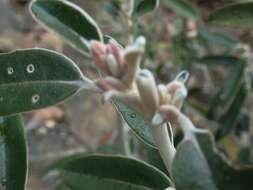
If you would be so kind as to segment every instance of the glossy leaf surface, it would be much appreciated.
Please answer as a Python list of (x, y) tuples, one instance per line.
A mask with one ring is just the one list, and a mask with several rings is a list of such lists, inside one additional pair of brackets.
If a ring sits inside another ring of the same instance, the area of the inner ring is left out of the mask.
[[(113, 187), (113, 183), (120, 188), (122, 184), (123, 189), (131, 189), (131, 187), (137, 186), (144, 188), (162, 190), (169, 186), (170, 186), (170, 180), (164, 173), (152, 166), (141, 161), (124, 157), (119, 156), (99, 155), (84, 155), (71, 159), (67, 158), (66, 161), (62, 160), (51, 167), (51, 170), (56, 170), (60, 171), (62, 175), (65, 175), (65, 177), (59, 179), (70, 181), (68, 183), (72, 183), (74, 188), (74, 184), (81, 188), (94, 189), (97, 187), (105, 187), (110, 189)], [(79, 178), (82, 183), (75, 184), (75, 180), (78, 180), (77, 175), (79, 175)], [(73, 180), (70, 179), (72, 174), (74, 173)]]
[(207, 20), (207, 23), (216, 25), (221, 26), (234, 27), (238, 27), (249, 28), (253, 27), (252, 18), (253, 20), (253, 2), (246, 2), (242, 3), (238, 3), (230, 5), (227, 6), (222, 8), (215, 11), (210, 14)]
[(25, 190), (27, 171), (27, 158), (26, 143), (23, 128), (22, 120), (20, 116), (16, 115), (14, 116), (0, 117), (0, 189), (7, 190)]
[(68, 1), (57, 0), (51, 1), (53, 0), (35, 0), (31, 2), (30, 10), (33, 16), (37, 21), (45, 26), (50, 30), (55, 32), (65, 39), (68, 43), (81, 52), (87, 55), (89, 54), (88, 41), (93, 40), (97, 40), (101, 41), (103, 40), (101, 32), (95, 21), (83, 10), (74, 4)]
[(6, 115), (28, 111), (54, 105), (64, 100), (78, 91), (83, 81), (82, 74), (75, 64), (69, 59), (62, 55), (58, 54), (58, 53), (43, 49), (28, 49), (26, 50), (20, 50), (13, 52), (4, 54), (0, 54), (0, 115)]
[(120, 112), (122, 116), (132, 130), (134, 131), (138, 138), (139, 138), (145, 143), (155, 148), (156, 146), (152, 135), (148, 125), (146, 123), (142, 117), (125, 105), (118, 101), (114, 101), (114, 104), (119, 112)]

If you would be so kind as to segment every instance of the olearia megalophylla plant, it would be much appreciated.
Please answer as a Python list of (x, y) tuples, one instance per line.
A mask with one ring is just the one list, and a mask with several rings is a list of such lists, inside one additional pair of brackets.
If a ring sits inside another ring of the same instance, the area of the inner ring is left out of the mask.
[(140, 35), (135, 41), (124, 48), (114, 40), (112, 38), (106, 45), (103, 42), (92, 40), (89, 45), (92, 57), (96, 65), (101, 73), (101, 77), (92, 82), (93, 85), (89, 85), (86, 89), (102, 93), (103, 103), (112, 100), (118, 100), (135, 111), (143, 117), (150, 128), (153, 137), (168, 171), (171, 171), (171, 166), (176, 150), (167, 128), (167, 123), (175, 124), (181, 126), (185, 134), (185, 138), (193, 138), (192, 131), (196, 129), (191, 122), (180, 110), (187, 95), (187, 90), (185, 84), (189, 76), (188, 71), (183, 71), (172, 81), (166, 85), (162, 84), (157, 85), (152, 72), (146, 69), (141, 69), (140, 65), (142, 57), (145, 52), (146, 38)]

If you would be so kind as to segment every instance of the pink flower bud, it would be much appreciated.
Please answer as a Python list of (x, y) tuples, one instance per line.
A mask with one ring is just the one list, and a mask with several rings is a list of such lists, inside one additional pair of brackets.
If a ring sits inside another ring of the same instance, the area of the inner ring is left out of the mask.
[(102, 71), (106, 73), (108, 72), (108, 67), (105, 60), (106, 56), (106, 46), (102, 43), (98, 41), (91, 41), (90, 44), (90, 48), (92, 56), (92, 57), (94, 60), (96, 64), (99, 68)]
[(112, 54), (116, 60), (116, 61), (119, 65), (120, 69), (123, 69), (123, 50), (121, 46), (116, 42), (114, 40), (110, 40), (106, 47), (106, 54), (109, 55), (107, 54)]
[(184, 100), (187, 96), (187, 90), (184, 84), (184, 83), (177, 81), (173, 81), (167, 85), (167, 90), (168, 94), (170, 94), (172, 98), (171, 103), (173, 105), (180, 109), (182, 107)]

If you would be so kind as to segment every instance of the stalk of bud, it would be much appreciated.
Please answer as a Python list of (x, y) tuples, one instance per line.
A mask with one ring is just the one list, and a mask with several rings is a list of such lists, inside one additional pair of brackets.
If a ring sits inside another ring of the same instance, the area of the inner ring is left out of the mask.
[(156, 125), (152, 125), (151, 123), (150, 128), (151, 132), (157, 146), (160, 154), (166, 167), (169, 172), (171, 172), (171, 167), (174, 157), (176, 153), (176, 150), (173, 143), (171, 142), (167, 126), (167, 124)]

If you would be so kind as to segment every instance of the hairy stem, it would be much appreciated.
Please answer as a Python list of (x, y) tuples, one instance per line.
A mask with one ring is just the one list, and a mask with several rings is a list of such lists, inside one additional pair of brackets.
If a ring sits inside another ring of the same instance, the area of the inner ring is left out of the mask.
[(170, 138), (166, 123), (161, 125), (162, 126), (156, 126), (152, 125), (150, 128), (154, 139), (157, 146), (160, 154), (162, 158), (169, 173), (171, 172), (171, 167), (174, 157), (176, 153), (176, 150)]

